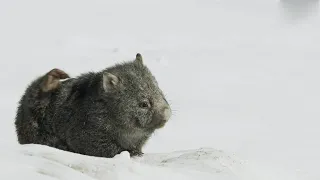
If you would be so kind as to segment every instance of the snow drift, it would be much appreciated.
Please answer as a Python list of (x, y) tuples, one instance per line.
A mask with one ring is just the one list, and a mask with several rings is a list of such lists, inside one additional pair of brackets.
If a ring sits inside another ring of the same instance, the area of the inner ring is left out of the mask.
[(141, 179), (163, 179), (200, 180), (224, 179), (228, 180), (239, 179), (239, 173), (243, 171), (243, 166), (246, 164), (233, 155), (229, 155), (220, 150), (208, 148), (203, 148), (194, 150), (176, 151), (178, 152), (155, 154), (146, 154), (142, 157), (131, 159), (128, 152), (123, 152), (113, 158), (101, 158), (72, 153), (41, 145), (24, 145), (16, 148), (16, 151), (1, 151), (1, 159), (0, 166), (2, 170), (1, 179), (53, 179), (68, 180), (72, 179), (85, 180), (90, 180), (95, 179), (99, 180), (110, 179), (114, 180)]

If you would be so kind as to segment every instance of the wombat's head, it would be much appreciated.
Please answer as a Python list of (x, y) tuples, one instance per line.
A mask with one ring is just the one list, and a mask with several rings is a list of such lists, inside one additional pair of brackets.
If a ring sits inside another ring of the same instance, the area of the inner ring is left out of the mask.
[(134, 61), (118, 64), (110, 68), (107, 68), (102, 74), (103, 78), (102, 86), (104, 99), (108, 105), (113, 107), (107, 107), (109, 112), (113, 117), (117, 124), (130, 128), (138, 128), (151, 131), (163, 127), (171, 116), (171, 109), (168, 103), (159, 87), (155, 78), (147, 67), (143, 63), (142, 56), (138, 53)]

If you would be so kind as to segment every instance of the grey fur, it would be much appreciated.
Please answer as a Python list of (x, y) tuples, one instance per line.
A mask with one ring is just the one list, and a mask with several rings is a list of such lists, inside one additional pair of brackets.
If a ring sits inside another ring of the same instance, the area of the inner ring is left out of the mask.
[(57, 79), (64, 79), (70, 76), (58, 69), (55, 69), (33, 81), (26, 90), (19, 103), (15, 123), (19, 144), (41, 144), (72, 152), (88, 155), (102, 157), (113, 157), (123, 151), (129, 151), (131, 156), (139, 156), (143, 154), (141, 150), (143, 146), (155, 130), (164, 126), (171, 116), (171, 109), (158, 85), (156, 80), (147, 67), (143, 64), (141, 55), (137, 53), (136, 60), (115, 65), (98, 72), (91, 72), (57, 83)]

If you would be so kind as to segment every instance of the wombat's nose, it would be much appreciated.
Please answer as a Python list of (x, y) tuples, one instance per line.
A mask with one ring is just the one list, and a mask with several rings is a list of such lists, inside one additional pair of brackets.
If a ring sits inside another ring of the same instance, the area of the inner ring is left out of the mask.
[(154, 123), (158, 123), (162, 126), (163, 125), (168, 121), (171, 116), (171, 111), (170, 107), (165, 107), (163, 108), (159, 111), (155, 112), (153, 115), (153, 121)]
[(171, 115), (172, 114), (171, 109), (166, 107), (163, 112), (163, 118), (166, 122), (167, 121), (170, 119)]

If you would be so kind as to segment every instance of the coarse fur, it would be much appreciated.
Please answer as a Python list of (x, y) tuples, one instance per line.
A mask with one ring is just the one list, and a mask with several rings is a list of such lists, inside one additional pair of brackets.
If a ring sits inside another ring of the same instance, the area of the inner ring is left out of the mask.
[(72, 152), (88, 155), (102, 157), (113, 157), (123, 151), (128, 151), (131, 156), (139, 156), (143, 154), (141, 149), (148, 139), (156, 129), (163, 127), (169, 119), (171, 115), (171, 109), (158, 85), (157, 81), (150, 71), (143, 63), (141, 54), (136, 54), (136, 60), (115, 65), (98, 72), (91, 72), (63, 81), (59, 80), (69, 78), (68, 74), (59, 69), (53, 69), (43, 76), (33, 81), (27, 88), (19, 103), (17, 111), (15, 123), (19, 144), (41, 144)]

